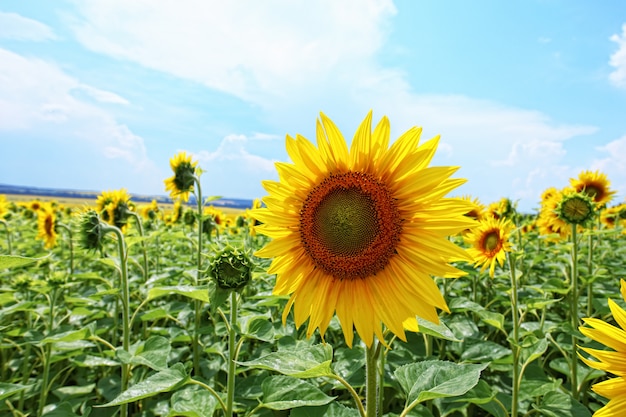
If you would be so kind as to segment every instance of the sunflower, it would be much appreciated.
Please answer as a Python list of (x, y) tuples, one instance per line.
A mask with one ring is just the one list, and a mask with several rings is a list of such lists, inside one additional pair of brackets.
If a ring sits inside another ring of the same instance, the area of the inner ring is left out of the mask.
[(352, 346), (355, 329), (366, 346), (372, 346), (374, 336), (383, 341), (382, 324), (401, 339), (406, 341), (405, 330), (418, 331), (416, 316), (438, 323), (437, 309), (450, 311), (432, 276), (457, 277), (465, 274), (448, 264), (453, 260), (471, 260), (466, 252), (446, 238), (475, 225), (475, 221), (464, 216), (472, 206), (457, 198), (445, 198), (446, 194), (463, 183), (465, 179), (449, 179), (459, 167), (428, 167), (437, 149), (439, 136), (418, 146), (422, 128), (412, 127), (389, 147), (390, 123), (384, 116), (372, 132), (372, 115), (371, 111), (359, 126), (349, 149), (340, 131), (328, 117), (321, 113), (316, 125), (317, 147), (302, 136), (286, 137), (286, 149), (293, 163), (276, 163), (280, 181), (264, 181), (263, 185), (269, 194), (263, 200), (266, 207), (253, 210), (252, 216), (264, 224), (257, 226), (258, 232), (274, 239), (255, 255), (273, 259), (268, 273), (277, 275), (273, 294), (291, 296), (283, 313), (283, 324), (293, 306), (295, 323), (298, 327), (308, 319), (307, 338), (318, 328), (322, 339), (334, 313), (338, 317), (347, 345)]
[(474, 260), (474, 267), (482, 266), (480, 272), (483, 272), (488, 266), (490, 277), (494, 276), (496, 262), (502, 266), (506, 256), (506, 252), (511, 252), (511, 244), (509, 241), (509, 236), (513, 227), (512, 223), (506, 218), (496, 219), (492, 218), (488, 218), (480, 222), (479, 226), (471, 230), (464, 238), (466, 242), (471, 246), (467, 250)]
[(190, 192), (193, 192), (193, 187), (195, 179), (197, 161), (192, 161), (192, 157), (182, 150), (172, 158), (170, 160), (170, 164), (171, 168), (174, 173), (174, 176), (165, 180), (164, 179), (166, 191), (170, 191), (170, 196), (173, 198), (179, 198), (186, 202), (188, 201)]
[(486, 207), (482, 204), (478, 198), (473, 198), (470, 196), (462, 196), (461, 199), (467, 201), (471, 204), (471, 208), (465, 215), (475, 220), (479, 221), (483, 219), (485, 215)]
[(549, 235), (558, 234), (560, 239), (564, 239), (569, 235), (571, 228), (563, 219), (559, 217), (556, 210), (563, 197), (563, 193), (568, 193), (571, 189), (560, 190), (555, 190), (543, 200), (539, 215), (537, 219), (537, 226), (541, 235)]
[[(620, 327), (613, 326), (600, 319), (592, 318), (583, 319), (585, 323), (592, 327), (579, 327), (581, 333), (593, 340), (614, 350), (609, 351), (580, 347), (583, 351), (599, 360), (597, 361), (585, 358), (579, 353), (580, 358), (590, 367), (614, 374), (617, 378), (612, 378), (596, 384), (592, 386), (593, 391), (604, 397), (608, 398), (609, 402), (603, 407), (594, 413), (594, 417), (613, 417), (622, 416), (626, 405), (626, 312), (615, 301), (608, 299), (610, 309), (615, 320)], [(626, 281), (621, 280), (621, 294), (626, 302)]]
[(44, 247), (47, 249), (51, 249), (55, 247), (57, 238), (56, 227), (56, 216), (54, 208), (49, 204), (45, 203), (41, 203), (37, 212), (38, 218), (38, 233), (37, 238), (44, 240)]
[(582, 192), (591, 197), (593, 201), (601, 207), (606, 205), (613, 197), (617, 193), (609, 189), (610, 182), (605, 174), (601, 173), (598, 171), (592, 172), (587, 170), (580, 173), (577, 179), (571, 178), (570, 181), (571, 186), (578, 192)]
[(123, 188), (119, 190), (107, 191), (102, 192), (97, 198), (96, 204), (98, 212), (104, 221), (109, 224), (117, 227), (124, 233), (128, 227), (128, 219), (130, 215), (132, 204), (130, 201), (130, 197), (126, 189)]
[(1, 194), (0, 197), (0, 219), (2, 219), (8, 214), (9, 210), (9, 204), (7, 199), (5, 195)]
[[(626, 203), (623, 203), (616, 206), (610, 207), (602, 211), (601, 216), (601, 221), (606, 227), (611, 228), (622, 227), (626, 227)], [(0, 216), (1, 219), (1, 213)]]

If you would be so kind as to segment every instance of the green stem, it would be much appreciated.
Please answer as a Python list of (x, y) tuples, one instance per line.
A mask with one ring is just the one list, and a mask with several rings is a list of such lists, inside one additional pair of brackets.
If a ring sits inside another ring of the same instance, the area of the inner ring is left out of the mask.
[(73, 249), (72, 232), (71, 228), (66, 225), (58, 222), (56, 226), (61, 228), (67, 231), (69, 239), (68, 240), (69, 249), (70, 255), (70, 275), (74, 275), (74, 258)]
[(511, 282), (511, 309), (513, 329), (513, 336), (511, 342), (511, 348), (513, 356), (512, 396), (511, 411), (511, 417), (518, 417), (519, 397), (519, 392), (521, 379), (519, 363), (520, 359), (519, 331), (520, 325), (520, 321), (518, 303), (518, 285), (515, 267), (515, 262), (512, 255), (508, 252), (507, 257), (509, 266)]
[(132, 211), (129, 211), (129, 214), (134, 217), (136, 222), (140, 237), (142, 238), (141, 244), (142, 244), (143, 259), (143, 263), (144, 283), (148, 280), (149, 275), (147, 257), (147, 251), (145, 242), (142, 222), (140, 216), (136, 213)]
[(220, 405), (220, 406), (224, 411), (227, 408), (225, 404), (222, 399), (216, 391), (208, 385), (200, 381), (199, 381), (192, 378), (187, 382), (190, 384), (194, 384), (200, 386), (210, 392), (216, 399)]
[(589, 232), (588, 239), (588, 248), (587, 267), (588, 271), (587, 294), (587, 317), (592, 317), (593, 311), (593, 281), (592, 277), (593, 271), (593, 235)]
[(346, 387), (349, 393), (350, 393), (354, 400), (360, 415), (360, 417), (366, 417), (366, 412), (364, 407), (358, 394), (354, 389), (345, 379), (340, 376), (336, 374), (329, 374), (328, 377), (336, 380)]
[(572, 349), (570, 361), (571, 365), (571, 390), (573, 398), (576, 400), (578, 399), (578, 392), (577, 369), (578, 362), (577, 355), (577, 338), (575, 334), (579, 324), (578, 321), (578, 270), (577, 259), (578, 255), (577, 232), (577, 225), (572, 223), (571, 231), (572, 239), (571, 262), (571, 283), (572, 287), (571, 291), (572, 297), (571, 307), (572, 343)]
[[(38, 412), (37, 415), (41, 416), (47, 400), (50, 366), (52, 346), (52, 343), (47, 343), (44, 348), (43, 363), (43, 371), (40, 395)], [(57, 292), (57, 288), (53, 288), (49, 300), (49, 321), (47, 330), (48, 334), (54, 329), (54, 309)]]
[[(122, 305), (122, 337), (123, 349), (128, 352), (130, 345), (130, 326), (129, 322), (130, 316), (130, 303), (127, 260), (127, 250), (123, 234), (120, 229), (115, 226), (103, 224), (102, 229), (103, 235), (108, 232), (112, 232), (116, 235), (118, 244), (118, 249), (120, 261), (121, 283), (122, 295), (121, 299)], [(128, 387), (130, 370), (130, 364), (122, 364), (121, 381), (121, 392), (126, 391)], [(120, 417), (126, 417), (128, 413), (128, 404), (122, 404), (120, 407)]]
[[(196, 195), (198, 215), (198, 231), (197, 254), (197, 271), (194, 286), (198, 286), (201, 280), (202, 268), (202, 264), (203, 218), (203, 205), (201, 185), (198, 177), (194, 176), (194, 181), (196, 185), (197, 192)], [(192, 341), (192, 349), (193, 359), (194, 375), (200, 375), (200, 356), (199, 335), (199, 331), (201, 319), (201, 311), (202, 305), (200, 300), (194, 300), (194, 327)]]
[(366, 417), (377, 417), (377, 366), (378, 352), (376, 339), (375, 338), (371, 346), (366, 347), (366, 401), (365, 407), (366, 411)]
[(12, 248), (11, 235), (10, 230), (8, 224), (5, 220), (0, 219), (0, 224), (2, 224), (5, 228), (7, 236), (8, 252), (9, 255), (12, 255)]
[(226, 411), (225, 413), (226, 417), (233, 417), (233, 410), (235, 387), (236, 338), (237, 318), (237, 293), (233, 290), (231, 293), (230, 308), (230, 325), (228, 331), (229, 356), (227, 385), (227, 394)]

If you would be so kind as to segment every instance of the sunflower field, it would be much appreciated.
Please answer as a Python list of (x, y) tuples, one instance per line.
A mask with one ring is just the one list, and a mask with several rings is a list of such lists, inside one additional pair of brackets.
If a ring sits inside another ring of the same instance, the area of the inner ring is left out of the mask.
[(429, 166), (438, 146), (438, 137), (423, 141), (416, 127), (392, 141), (387, 117), (373, 127), (369, 112), (349, 145), (332, 121), (321, 113), (315, 143), (299, 135), (285, 139), (291, 162), (276, 163), (279, 180), (262, 182), (268, 194), (245, 210), (225, 212), (202, 193), (202, 171), (191, 155), (181, 152), (170, 159), (172, 177), (163, 180), (174, 205), (136, 204), (125, 189), (105, 191), (90, 205), (71, 206), (52, 201), (17, 202), (0, 195), (0, 417), (47, 416), (51, 417), (166, 416), (420, 417), (623, 416), (626, 410), (626, 280), (626, 205), (615, 202), (609, 179), (603, 173), (588, 171), (537, 196), (537, 213), (521, 213), (508, 197), (486, 205), (471, 196), (450, 196), (465, 180), (453, 177), (457, 167)]

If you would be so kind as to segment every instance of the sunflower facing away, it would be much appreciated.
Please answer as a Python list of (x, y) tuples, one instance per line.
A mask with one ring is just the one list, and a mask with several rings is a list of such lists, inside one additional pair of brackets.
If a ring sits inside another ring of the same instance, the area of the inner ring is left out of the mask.
[(166, 191), (169, 191), (172, 198), (179, 198), (186, 202), (188, 201), (190, 192), (193, 192), (193, 187), (195, 179), (197, 161), (192, 161), (192, 156), (183, 151), (181, 151), (169, 160), (171, 168), (174, 173), (174, 176), (164, 180)]
[(273, 294), (291, 296), (283, 314), (283, 323), (293, 306), (295, 323), (298, 327), (308, 319), (307, 337), (318, 327), (322, 338), (335, 312), (339, 320), (347, 345), (352, 347), (354, 328), (367, 346), (372, 346), (374, 336), (383, 341), (382, 324), (401, 339), (406, 341), (405, 330), (418, 331), (416, 316), (438, 324), (437, 308), (448, 311), (447, 304), (431, 276), (458, 277), (464, 273), (449, 265), (452, 260), (471, 260), (465, 251), (446, 238), (475, 225), (475, 221), (464, 216), (471, 208), (470, 204), (457, 198), (445, 198), (446, 194), (463, 183), (465, 179), (449, 179), (459, 167), (428, 167), (438, 145), (439, 136), (418, 146), (421, 128), (413, 127), (389, 146), (390, 124), (384, 116), (372, 132), (372, 115), (371, 111), (356, 131), (350, 149), (335, 124), (322, 113), (316, 125), (317, 147), (300, 135), (286, 138), (286, 149), (293, 163), (276, 163), (280, 181), (264, 181), (263, 185), (269, 194), (263, 200), (266, 207), (254, 210), (252, 215), (262, 223), (256, 230), (274, 239), (255, 255), (273, 259), (268, 272), (277, 275)]
[(51, 204), (42, 203), (37, 213), (38, 217), (38, 233), (37, 238), (44, 240), (44, 247), (47, 249), (51, 249), (55, 247), (57, 238), (56, 225), (56, 217), (54, 209)]
[(124, 234), (128, 228), (128, 219), (130, 215), (129, 212), (131, 208), (130, 196), (125, 188), (111, 191), (104, 191), (98, 196), (96, 201), (97, 211), (105, 222), (111, 225), (118, 227)]
[(610, 182), (605, 174), (601, 173), (598, 171), (592, 172), (587, 170), (580, 173), (577, 179), (571, 178), (570, 181), (571, 186), (578, 192), (582, 192), (589, 196), (594, 202), (600, 206), (603, 206), (610, 202), (613, 197), (616, 193), (616, 191), (610, 190)]
[[(614, 326), (596, 318), (585, 318), (583, 322), (592, 327), (579, 327), (582, 334), (614, 350), (609, 351), (580, 347), (583, 351), (592, 356), (599, 361), (588, 359), (579, 354), (582, 360), (590, 367), (608, 372), (617, 376), (593, 385), (592, 390), (610, 400), (606, 405), (594, 413), (594, 417), (622, 417), (626, 407), (626, 311), (613, 301), (609, 299), (609, 306), (615, 320), (620, 327)], [(621, 294), (626, 302), (626, 281), (621, 280)]]
[(472, 246), (466, 250), (473, 258), (475, 263), (475, 267), (482, 266), (480, 272), (483, 272), (488, 266), (490, 277), (494, 276), (496, 262), (502, 266), (506, 257), (506, 252), (511, 252), (511, 244), (509, 241), (509, 236), (513, 227), (510, 221), (505, 218), (497, 219), (491, 218), (487, 218), (480, 222), (479, 226), (471, 230), (464, 238), (467, 243)]

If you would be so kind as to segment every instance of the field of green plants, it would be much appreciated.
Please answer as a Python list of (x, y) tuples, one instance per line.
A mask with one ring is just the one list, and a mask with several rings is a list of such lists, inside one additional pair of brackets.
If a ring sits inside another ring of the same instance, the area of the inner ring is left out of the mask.
[[(272, 295), (275, 277), (267, 272), (271, 260), (253, 256), (272, 239), (256, 232), (257, 223), (247, 210), (229, 218), (200, 197), (200, 207), (182, 204), (169, 211), (157, 206), (137, 207), (123, 192), (113, 192), (98, 207), (76, 208), (44, 203), (16, 204), (4, 199), (0, 212), (0, 416), (232, 416), (355, 417), (386, 416), (590, 416), (608, 402), (590, 387), (614, 375), (590, 367), (578, 356), (591, 357), (581, 347), (608, 349), (579, 331), (589, 316), (613, 324), (608, 299), (624, 307), (619, 278), (626, 277), (626, 252), (623, 210), (610, 219), (599, 212), (588, 224), (545, 232), (539, 213), (521, 214), (508, 199), (487, 209), (476, 202), (475, 218), (495, 217), (508, 219), (506, 262), (496, 265), (493, 275), (465, 261), (454, 265), (467, 273), (460, 278), (434, 278), (451, 311), (441, 312), (438, 324), (419, 319), (420, 332), (407, 332), (406, 343), (385, 330), (384, 341), (367, 348), (357, 335), (349, 348), (337, 318), (333, 317), (322, 341), (317, 331), (307, 338), (306, 326), (296, 327), (291, 313), (282, 318), (288, 296)], [(449, 238), (462, 249), (470, 246), (462, 233)]]

